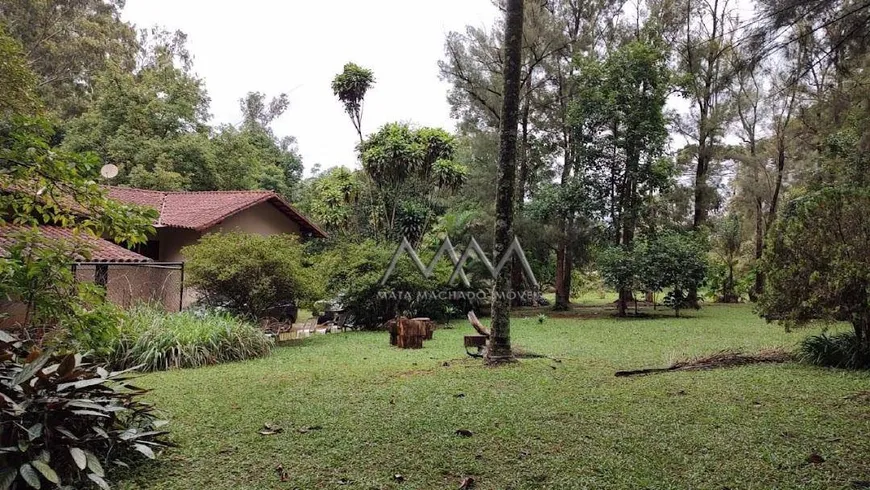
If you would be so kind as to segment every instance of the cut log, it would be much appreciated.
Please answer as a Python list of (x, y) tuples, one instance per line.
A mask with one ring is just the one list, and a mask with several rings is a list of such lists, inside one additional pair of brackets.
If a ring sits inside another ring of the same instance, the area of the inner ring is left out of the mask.
[(416, 319), (410, 319), (403, 317), (399, 317), (396, 321), (396, 328), (397, 340), (396, 345), (400, 348), (405, 348), (418, 349), (423, 347), (423, 340), (426, 338), (428, 329), (427, 322)]
[(423, 336), (415, 335), (399, 335), (397, 338), (397, 347), (405, 349), (419, 349), (423, 347)]
[(424, 324), (426, 329), (426, 333), (424, 339), (427, 340), (432, 340), (435, 327), (435, 322), (429, 318), (425, 317), (418, 317), (411, 320), (418, 321)]
[(398, 330), (398, 323), (396, 319), (388, 320), (384, 325), (385, 329), (389, 332), (389, 339), (390, 345), (397, 346)]

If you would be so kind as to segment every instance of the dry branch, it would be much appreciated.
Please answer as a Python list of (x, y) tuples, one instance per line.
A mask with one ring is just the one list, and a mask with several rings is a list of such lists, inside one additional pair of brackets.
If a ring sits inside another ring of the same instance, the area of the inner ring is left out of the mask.
[(474, 329), (481, 335), (488, 337), (491, 335), (488, 329), (482, 325), (478, 319), (473, 311), (469, 311), (467, 315), (469, 321)]
[(711, 355), (698, 357), (676, 362), (667, 368), (653, 368), (636, 370), (618, 371), (614, 374), (618, 377), (623, 377), (674, 371), (688, 371), (741, 366), (750, 364), (767, 363), (780, 363), (787, 362), (793, 359), (791, 353), (778, 349), (767, 349), (754, 354), (745, 354), (734, 351), (722, 351)]

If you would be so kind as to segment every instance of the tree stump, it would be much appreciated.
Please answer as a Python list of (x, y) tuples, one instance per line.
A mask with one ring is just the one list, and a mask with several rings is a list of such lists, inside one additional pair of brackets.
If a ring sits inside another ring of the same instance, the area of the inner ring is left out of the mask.
[(396, 346), (398, 342), (398, 323), (396, 319), (393, 319), (386, 322), (385, 325), (386, 329), (389, 333), (389, 342), (391, 346)]
[(397, 339), (397, 347), (404, 349), (418, 349), (423, 348), (423, 337), (416, 335), (406, 335), (408, 336), (399, 335)]
[(414, 321), (418, 321), (424, 323), (426, 329), (425, 332), (424, 340), (432, 340), (435, 329), (435, 322), (429, 318), (425, 317), (420, 317), (412, 319)]
[(423, 341), (426, 337), (427, 333), (427, 323), (416, 319), (410, 319), (400, 316), (397, 320), (397, 346), (400, 348), (408, 348), (417, 349), (423, 347)]

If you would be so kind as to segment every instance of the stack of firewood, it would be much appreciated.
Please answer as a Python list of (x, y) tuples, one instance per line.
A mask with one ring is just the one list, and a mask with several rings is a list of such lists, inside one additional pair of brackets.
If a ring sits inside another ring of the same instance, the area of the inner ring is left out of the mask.
[(399, 317), (386, 323), (386, 327), (390, 335), (390, 345), (394, 345), (400, 348), (418, 349), (423, 347), (423, 340), (432, 340), (435, 327), (435, 323), (429, 318), (413, 318)]

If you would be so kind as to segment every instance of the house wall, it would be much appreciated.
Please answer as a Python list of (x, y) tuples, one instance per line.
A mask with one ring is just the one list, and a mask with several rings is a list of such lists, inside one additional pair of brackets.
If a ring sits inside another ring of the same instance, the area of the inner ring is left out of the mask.
[(192, 230), (177, 228), (158, 228), (159, 254), (159, 261), (164, 262), (180, 262), (185, 261), (181, 252), (183, 247), (194, 244), (198, 241), (201, 236), (199, 232)]
[(237, 231), (265, 235), (270, 235), (287, 233), (300, 235), (299, 225), (290, 219), (269, 202), (263, 202), (240, 212), (230, 217), (208, 230), (208, 232), (222, 232)]
[(0, 301), (0, 325), (0, 329), (11, 329), (24, 321), (26, 313), (26, 305), (20, 302)]

